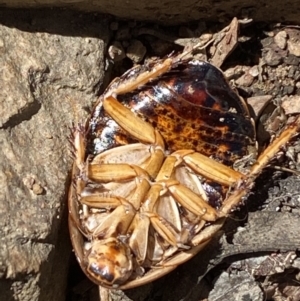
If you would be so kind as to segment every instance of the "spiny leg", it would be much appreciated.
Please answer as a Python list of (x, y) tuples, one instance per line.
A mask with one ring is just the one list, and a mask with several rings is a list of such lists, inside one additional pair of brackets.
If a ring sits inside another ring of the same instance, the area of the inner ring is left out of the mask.
[[(143, 207), (147, 206), (150, 212), (152, 211), (156, 202), (160, 195), (164, 190), (169, 192), (176, 201), (189, 211), (207, 221), (214, 221), (217, 219), (218, 215), (217, 211), (206, 202), (200, 194), (196, 193), (183, 185), (180, 182), (173, 178), (174, 171), (179, 164), (183, 163), (199, 175), (214, 181), (220, 184), (228, 187), (233, 186), (240, 182), (245, 177), (240, 173), (228, 167), (194, 151), (190, 150), (181, 150), (173, 153), (167, 157), (159, 173), (156, 178), (156, 183), (158, 184), (152, 186), (149, 192)], [(157, 190), (156, 186), (161, 185), (160, 190)]]
[(85, 130), (83, 126), (82, 125), (78, 125), (72, 129), (71, 137), (72, 141), (71, 140), (73, 150), (72, 150), (74, 157), (75, 155), (75, 160), (74, 160), (77, 167), (80, 171), (82, 171), (84, 167), (85, 158), (86, 152), (85, 154), (86, 147), (85, 134)]
[[(208, 204), (202, 197), (172, 178), (172, 176), (176, 167), (177, 158), (171, 155), (167, 157), (158, 175), (157, 175), (155, 183), (153, 183), (144, 201), (140, 210), (141, 214), (149, 217), (151, 223), (159, 235), (172, 246), (183, 247), (185, 242), (182, 238), (183, 232), (180, 221), (177, 202), (182, 206), (203, 220), (210, 221), (215, 221), (218, 216), (217, 211)], [(164, 195), (168, 195), (167, 199), (171, 202), (170, 205), (171, 211), (168, 215), (174, 216), (171, 223), (163, 218), (163, 217), (156, 213), (156, 204)], [(176, 221), (176, 218), (179, 222), (179, 225)]]
[(236, 206), (241, 202), (242, 198), (246, 196), (254, 185), (254, 181), (257, 177), (276, 155), (281, 147), (285, 146), (293, 137), (299, 133), (300, 127), (300, 117), (298, 117), (295, 122), (290, 125), (269, 145), (262, 153), (259, 157), (256, 162), (252, 167), (250, 171), (245, 177), (243, 181), (238, 185), (234, 191), (224, 202), (220, 210), (221, 214), (225, 216), (232, 211), (232, 209)]
[(206, 156), (192, 150), (180, 150), (170, 154), (178, 159), (177, 166), (181, 162), (183, 162), (195, 172), (200, 175), (207, 179), (209, 179), (227, 187), (234, 185), (238, 181), (242, 179), (244, 175), (223, 164), (216, 161)]
[(116, 83), (116, 84), (113, 90), (109, 89), (104, 97), (105, 98), (109, 96), (113, 93), (116, 95), (120, 95), (124, 94), (129, 93), (150, 82), (156, 79), (168, 71), (179, 63), (184, 60), (186, 56), (190, 54), (194, 51), (203, 49), (207, 47), (214, 39), (210, 39), (203, 44), (203, 41), (195, 45), (190, 49), (176, 56), (171, 56), (163, 60), (156, 61), (153, 66), (146, 68), (134, 78), (129, 81), (120, 82), (117, 78), (112, 84)]
[[(150, 187), (148, 174), (143, 169), (139, 167), (134, 165), (124, 164), (88, 164), (88, 178), (92, 180), (96, 183), (102, 184), (109, 182), (121, 182), (136, 181), (136, 187), (134, 193), (130, 199), (130, 202), (135, 209), (136, 210), (140, 209), (140, 205), (144, 198)], [(102, 204), (109, 203), (112, 207), (114, 202), (118, 202), (118, 196), (114, 196), (113, 192), (110, 194), (104, 192), (102, 193), (93, 193), (85, 196), (83, 193), (81, 202), (91, 206), (95, 208), (101, 208)]]
[[(115, 88), (113, 92), (115, 95), (119, 95), (127, 93), (131, 93), (133, 91), (155, 79), (167, 72), (172, 68), (173, 64), (173, 59), (171, 58), (167, 58), (166, 60), (160, 61), (152, 68), (141, 73), (141, 74), (137, 75), (137, 77), (129, 82), (127, 80), (125, 83), (121, 83)], [(104, 95), (105, 98), (111, 95)]]
[(145, 169), (151, 177), (155, 177), (161, 166), (164, 159), (164, 144), (163, 139), (159, 132), (153, 128), (150, 124), (144, 121), (138, 117), (130, 110), (122, 105), (118, 100), (111, 96), (109, 96), (103, 100), (103, 105), (105, 110), (117, 123), (121, 127), (133, 137), (143, 143), (148, 144), (153, 146), (154, 150), (149, 161), (147, 166)]

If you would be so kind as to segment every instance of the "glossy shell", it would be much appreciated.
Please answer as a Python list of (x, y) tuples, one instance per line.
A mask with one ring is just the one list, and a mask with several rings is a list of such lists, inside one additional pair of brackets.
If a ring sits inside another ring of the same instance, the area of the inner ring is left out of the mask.
[[(237, 196), (229, 200), (229, 205), (223, 203), (229, 188), (245, 180), (243, 175), (222, 164), (231, 165), (236, 161), (255, 149), (255, 129), (246, 104), (230, 87), (220, 70), (206, 62), (198, 61), (186, 62), (170, 58), (163, 61), (159, 61), (147, 66), (139, 66), (130, 70), (121, 77), (113, 81), (98, 101), (84, 127), (78, 126), (73, 132), (73, 152), (75, 157), (69, 199), (69, 223), (71, 238), (75, 253), (83, 270), (91, 280), (98, 284), (111, 288), (127, 289), (144, 284), (164, 275), (199, 252), (221, 226), (223, 221), (222, 217), (248, 190), (247, 185), (243, 192), (235, 190)], [(223, 206), (228, 206), (221, 215), (218, 210)]]
[[(230, 165), (236, 160), (249, 153), (249, 149), (255, 146), (255, 128), (246, 103), (232, 90), (219, 69), (204, 61), (194, 61), (180, 64), (164, 75), (132, 93), (118, 96), (118, 100), (131, 109), (139, 116), (154, 126), (162, 135), (170, 152), (180, 149), (193, 149), (205, 155), (210, 156)], [(112, 119), (105, 114), (100, 100), (87, 124), (89, 150), (90, 154), (97, 154), (103, 151), (123, 144), (132, 143), (133, 141)], [(122, 81), (130, 80), (137, 74), (143, 71), (142, 67), (137, 67), (129, 71), (121, 77)], [(114, 82), (106, 93), (114, 88)]]

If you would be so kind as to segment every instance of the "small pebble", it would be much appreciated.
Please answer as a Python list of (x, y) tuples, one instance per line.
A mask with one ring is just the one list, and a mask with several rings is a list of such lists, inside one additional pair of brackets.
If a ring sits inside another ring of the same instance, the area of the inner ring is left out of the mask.
[(257, 77), (259, 74), (259, 69), (257, 65), (254, 66), (249, 69), (249, 74), (254, 77)]
[(294, 90), (294, 86), (288, 85), (283, 87), (282, 95), (289, 95), (293, 94)]
[(143, 59), (147, 51), (145, 46), (138, 40), (132, 40), (130, 44), (127, 49), (126, 53), (127, 57), (133, 61), (135, 63), (140, 63)]
[(121, 61), (122, 60), (126, 57), (124, 49), (121, 43), (117, 41), (115, 41), (109, 46), (108, 50), (108, 54), (111, 59), (115, 62)]
[(298, 29), (292, 28), (287, 28), (286, 30), (289, 38), (287, 42), (289, 53), (296, 56), (296, 57), (300, 57), (300, 32)]
[(279, 32), (275, 35), (274, 40), (277, 45), (280, 49), (285, 49), (287, 44), (287, 33), (285, 31), (281, 31)]
[(287, 115), (290, 114), (299, 114), (300, 112), (300, 95), (294, 95), (289, 97), (285, 97), (282, 99), (282, 103), (281, 105)]
[(269, 49), (269, 50), (266, 54), (264, 58), (265, 62), (270, 66), (275, 66), (279, 65), (282, 61), (283, 57), (272, 49)]
[(250, 73), (246, 72), (246, 73), (236, 80), (236, 84), (239, 86), (243, 86), (247, 87), (251, 86), (254, 80), (254, 78)]
[(42, 186), (40, 184), (34, 183), (36, 184), (33, 184), (32, 190), (34, 194), (39, 195), (43, 194), (44, 190)]
[(298, 66), (300, 62), (300, 59), (296, 56), (292, 54), (289, 54), (288, 56), (284, 58), (284, 62), (289, 65), (291, 65)]
[(300, 57), (300, 40), (290, 40), (286, 43), (288, 44), (288, 49), (291, 55), (292, 54), (296, 56), (296, 57)]

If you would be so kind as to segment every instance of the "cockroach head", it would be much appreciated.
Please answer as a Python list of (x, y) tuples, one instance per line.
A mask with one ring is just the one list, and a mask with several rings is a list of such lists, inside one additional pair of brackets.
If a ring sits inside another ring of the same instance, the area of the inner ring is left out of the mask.
[(116, 287), (121, 284), (127, 281), (127, 279), (131, 276), (133, 269), (132, 255), (129, 246), (124, 243), (116, 238), (110, 238), (103, 240), (97, 240), (93, 241), (90, 250), (89, 250), (86, 258), (87, 260), (87, 272), (95, 279), (105, 286)]

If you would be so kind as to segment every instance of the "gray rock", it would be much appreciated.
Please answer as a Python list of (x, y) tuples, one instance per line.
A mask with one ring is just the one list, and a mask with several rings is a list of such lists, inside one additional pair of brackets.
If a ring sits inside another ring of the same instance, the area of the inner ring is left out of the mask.
[(227, 272), (223, 272), (218, 279), (215, 284), (215, 288), (211, 292), (208, 297), (208, 300), (212, 301), (231, 300), (242, 300), (263, 301), (264, 299), (263, 293), (260, 288), (257, 282), (255, 282), (254, 277), (249, 274), (247, 271), (242, 271), (236, 274), (230, 274)]
[[(62, 12), (54, 16), (32, 15), (28, 14), (25, 23), (21, 16), (14, 15), (14, 26), (9, 26), (11, 15), (2, 16), (5, 25), (0, 25), (0, 74), (1, 78), (0, 105), (0, 186), (1, 190), (0, 199), (0, 300), (65, 300), (65, 290), (69, 257), (71, 252), (66, 221), (66, 199), (69, 183), (69, 174), (71, 166), (68, 137), (70, 133), (69, 129), (72, 124), (83, 120), (83, 107), (88, 106), (97, 99), (95, 93), (99, 91), (103, 78), (104, 63), (103, 54), (108, 35), (107, 27), (104, 21), (98, 23), (97, 29), (82, 37), (80, 27), (89, 32), (89, 25), (83, 26), (85, 20), (66, 12)], [(46, 29), (42, 24), (50, 24)], [(42, 22), (48, 17), (48, 23)]]

